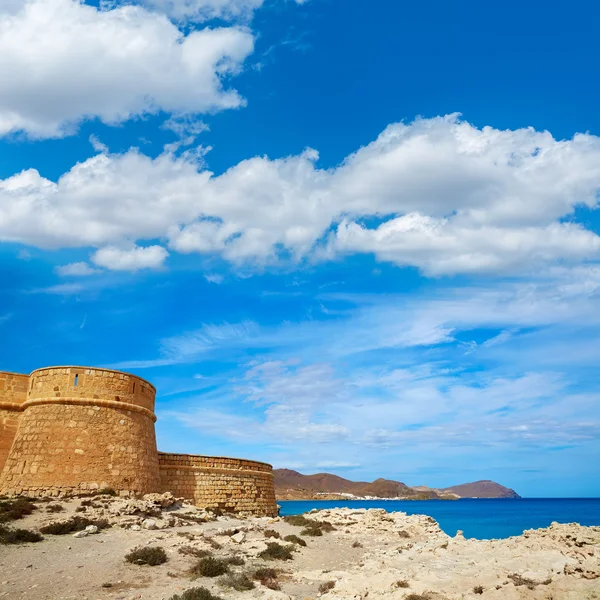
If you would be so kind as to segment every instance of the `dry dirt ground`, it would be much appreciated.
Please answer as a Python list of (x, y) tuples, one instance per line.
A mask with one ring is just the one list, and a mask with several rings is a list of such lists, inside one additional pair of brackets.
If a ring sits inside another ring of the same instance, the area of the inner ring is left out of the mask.
[[(280, 519), (215, 517), (167, 497), (155, 496), (143, 501), (101, 497), (85, 500), (77, 499), (38, 503), (32, 514), (3, 525), (36, 531), (48, 524), (78, 516), (108, 520), (111, 526), (84, 537), (46, 534), (41, 542), (0, 546), (0, 599), (65, 600), (169, 600), (191, 588), (204, 587), (221, 599), (303, 600), (308, 598), (343, 599), (453, 600), (482, 598), (486, 600), (600, 600), (600, 528), (557, 524), (506, 540), (485, 541), (465, 540), (462, 536), (448, 537), (431, 518), (373, 510), (337, 509), (308, 513), (310, 521), (330, 523), (332, 527), (309, 525), (308, 529), (318, 529), (323, 535), (306, 535), (306, 525), (295, 525)], [(190, 572), (202, 551), (222, 560), (237, 556), (240, 564), (228, 566), (232, 574), (247, 574), (250, 580), (259, 567), (278, 569), (277, 579), (263, 582), (281, 590), (271, 590), (256, 579), (252, 590), (236, 591), (224, 586), (224, 576), (193, 578)], [(163, 547), (168, 561), (156, 566), (127, 563), (125, 556), (135, 548)], [(271, 542), (292, 549), (291, 560), (270, 560), (259, 556)], [(280, 539), (293, 533), (306, 541), (306, 547)], [(64, 509), (58, 513), (48, 512), (48, 507), (59, 503)]]

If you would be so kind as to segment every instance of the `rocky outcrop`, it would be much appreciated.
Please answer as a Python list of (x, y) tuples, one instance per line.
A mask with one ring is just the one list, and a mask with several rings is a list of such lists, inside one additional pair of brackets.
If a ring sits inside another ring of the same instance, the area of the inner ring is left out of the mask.
[(355, 482), (332, 474), (322, 473), (311, 475), (304, 475), (296, 471), (288, 469), (275, 469), (273, 473), (275, 477), (275, 485), (277, 498), (282, 500), (321, 499), (336, 499), (344, 496), (349, 497), (368, 498), (445, 499), (468, 498), (517, 498), (521, 497), (514, 491), (492, 481), (486, 480), (439, 489), (423, 486), (411, 487), (402, 482), (380, 478), (372, 482)]

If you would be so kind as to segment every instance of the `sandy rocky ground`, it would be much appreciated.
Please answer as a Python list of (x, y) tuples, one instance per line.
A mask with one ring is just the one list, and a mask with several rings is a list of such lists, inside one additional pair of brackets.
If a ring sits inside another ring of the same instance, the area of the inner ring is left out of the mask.
[[(549, 528), (527, 531), (521, 536), (503, 540), (483, 541), (447, 536), (430, 516), (390, 513), (377, 509), (341, 509), (313, 511), (306, 518), (331, 523), (335, 529), (318, 537), (304, 536), (306, 547), (264, 535), (269, 529), (284, 537), (305, 530), (280, 518), (236, 518), (208, 514), (166, 494), (146, 496), (142, 501), (99, 496), (90, 500), (72, 499), (37, 504), (38, 510), (8, 526), (36, 530), (48, 523), (67, 519), (75, 515), (107, 519), (112, 526), (93, 534), (45, 535), (42, 542), (0, 546), (0, 598), (47, 600), (168, 600), (192, 588), (205, 587), (222, 600), (239, 599), (287, 600), (294, 599), (387, 599), (426, 600), (486, 599), (600, 600), (600, 527), (553, 524)], [(246, 564), (230, 567), (231, 572), (253, 574), (260, 566), (278, 569), (279, 592), (256, 582), (253, 589), (239, 592), (222, 586), (223, 577), (191, 577), (190, 570), (198, 558), (190, 555), (190, 549), (211, 552), (216, 557), (241, 556)], [(134, 548), (162, 546), (169, 560), (158, 566), (130, 564), (123, 557)], [(294, 548), (292, 560), (268, 560), (258, 557), (270, 541)], [(48, 506), (59, 504), (65, 509), (58, 513), (48, 513)]]

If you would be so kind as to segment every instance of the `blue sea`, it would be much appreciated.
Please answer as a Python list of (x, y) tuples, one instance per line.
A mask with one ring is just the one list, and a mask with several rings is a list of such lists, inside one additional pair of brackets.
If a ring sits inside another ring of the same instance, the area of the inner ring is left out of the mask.
[(452, 501), (429, 500), (425, 501), (388, 500), (376, 501), (279, 501), (282, 516), (304, 513), (314, 508), (321, 509), (341, 507), (356, 508), (382, 508), (389, 512), (400, 511), (410, 514), (422, 514), (429, 515), (437, 521), (444, 532), (452, 536), (462, 529), (466, 538), (495, 539), (519, 535), (526, 529), (545, 527), (556, 521), (562, 523), (578, 523), (582, 525), (600, 525), (600, 499), (462, 499)]

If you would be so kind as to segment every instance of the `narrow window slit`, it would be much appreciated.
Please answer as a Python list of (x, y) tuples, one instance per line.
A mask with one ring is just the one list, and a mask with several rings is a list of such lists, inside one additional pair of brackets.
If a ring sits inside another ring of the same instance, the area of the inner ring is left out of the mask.
[(74, 380), (74, 386), (77, 387), (78, 385), (78, 379), (79, 375), (77, 374), (76, 373)]

